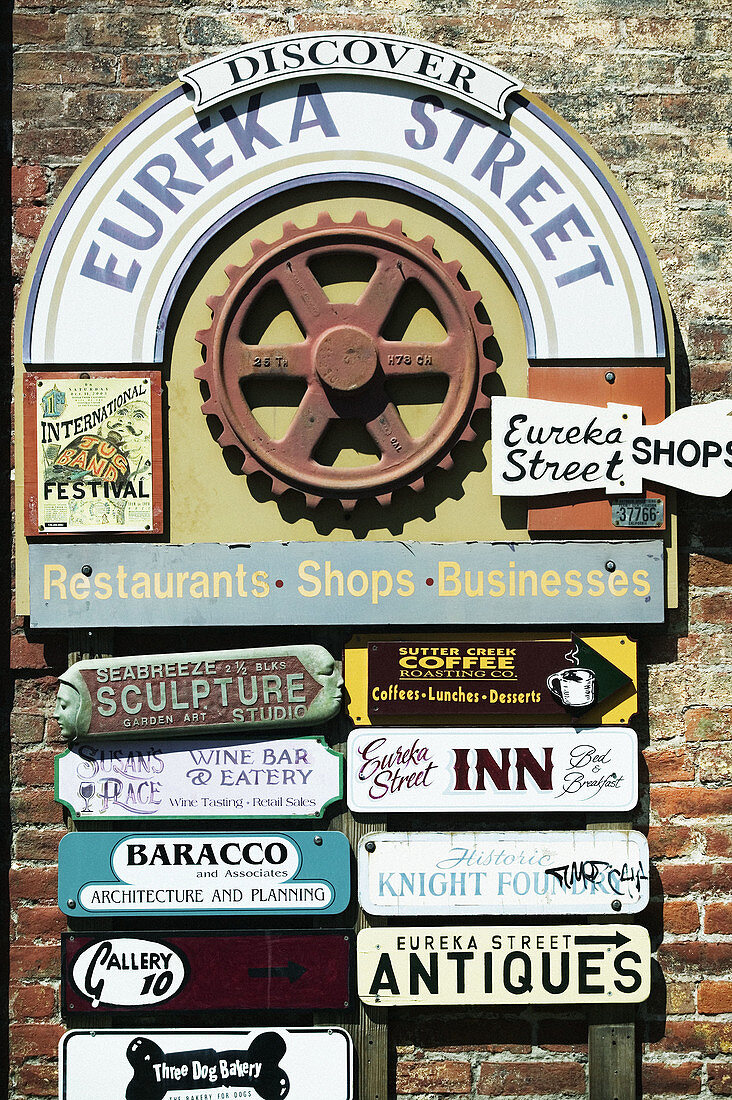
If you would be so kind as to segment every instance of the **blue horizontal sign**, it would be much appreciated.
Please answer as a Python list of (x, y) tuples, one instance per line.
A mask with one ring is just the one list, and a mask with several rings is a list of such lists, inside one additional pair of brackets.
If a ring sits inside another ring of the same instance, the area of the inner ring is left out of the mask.
[(62, 838), (59, 848), (59, 906), (67, 915), (93, 917), (136, 915), (232, 915), (341, 913), (350, 901), (350, 847), (344, 834), (330, 831), (321, 833), (161, 833), (73, 832)]
[(415, 624), (424, 623), (502, 625), (626, 623), (660, 623), (664, 617), (663, 544), (657, 540), (491, 543), (417, 543), (391, 542), (150, 545), (134, 544), (38, 544), (30, 546), (31, 626), (46, 628), (124, 626), (168, 626), (334, 624)]

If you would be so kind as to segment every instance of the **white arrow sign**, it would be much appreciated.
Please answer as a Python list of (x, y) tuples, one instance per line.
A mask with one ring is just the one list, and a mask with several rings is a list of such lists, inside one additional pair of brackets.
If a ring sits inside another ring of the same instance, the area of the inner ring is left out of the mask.
[(611, 495), (643, 492), (643, 480), (659, 482), (700, 495), (722, 497), (732, 491), (732, 399), (680, 409), (658, 425), (643, 425), (641, 407), (610, 404), (605, 408), (536, 399), (493, 397), (491, 406), (493, 447), (492, 468), (494, 494), (504, 496), (536, 496), (598, 488)]

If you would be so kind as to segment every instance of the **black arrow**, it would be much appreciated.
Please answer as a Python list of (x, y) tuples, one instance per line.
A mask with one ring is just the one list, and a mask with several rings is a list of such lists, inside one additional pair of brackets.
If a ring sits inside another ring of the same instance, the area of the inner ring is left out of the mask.
[(600, 944), (613, 945), (617, 948), (626, 943), (630, 943), (630, 938), (624, 935), (618, 931), (613, 937), (601, 936), (581, 936), (575, 935), (575, 945), (596, 945)]
[(290, 960), (286, 966), (276, 967), (248, 968), (248, 977), (255, 978), (287, 977), (291, 985), (306, 972), (306, 969), (295, 962)]

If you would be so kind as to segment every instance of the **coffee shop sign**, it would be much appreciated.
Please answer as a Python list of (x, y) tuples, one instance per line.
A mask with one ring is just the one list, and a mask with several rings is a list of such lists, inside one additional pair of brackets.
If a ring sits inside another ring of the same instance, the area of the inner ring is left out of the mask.
[(608, 494), (642, 493), (644, 479), (661, 483), (700, 495), (722, 498), (732, 490), (732, 400), (723, 400), (680, 409), (658, 425), (643, 425), (641, 407), (610, 404), (605, 408), (536, 399), (497, 397), (492, 400), (493, 472), (493, 493), (503, 496), (535, 496), (600, 488)]

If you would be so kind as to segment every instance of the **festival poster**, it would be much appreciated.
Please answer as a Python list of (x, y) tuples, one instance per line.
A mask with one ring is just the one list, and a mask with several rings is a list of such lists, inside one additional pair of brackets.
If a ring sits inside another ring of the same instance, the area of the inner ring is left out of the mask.
[(24, 378), (25, 469), (25, 534), (54, 536), (83, 533), (161, 533), (163, 529), (161, 415), (161, 377), (159, 372), (63, 372), (25, 373)]

